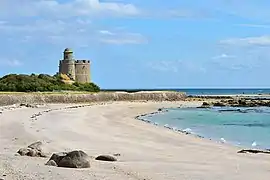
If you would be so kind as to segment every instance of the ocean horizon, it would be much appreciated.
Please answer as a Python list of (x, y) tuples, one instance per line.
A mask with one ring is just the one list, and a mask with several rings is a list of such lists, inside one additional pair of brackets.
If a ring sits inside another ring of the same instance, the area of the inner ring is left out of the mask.
[(103, 89), (101, 90), (108, 91), (124, 91), (128, 92), (147, 91), (171, 91), (184, 92), (188, 95), (229, 95), (248, 94), (252, 95), (265, 94), (270, 94), (270, 88), (158, 88), (154, 89)]

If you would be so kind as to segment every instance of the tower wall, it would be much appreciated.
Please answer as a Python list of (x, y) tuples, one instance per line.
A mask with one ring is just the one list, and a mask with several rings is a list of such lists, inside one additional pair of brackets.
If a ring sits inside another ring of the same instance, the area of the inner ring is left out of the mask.
[(75, 78), (77, 82), (82, 83), (87, 83), (91, 82), (90, 75), (90, 61), (88, 60), (77, 60), (75, 63)]
[(70, 48), (66, 48), (63, 53), (63, 57), (65, 57), (62, 59), (67, 60), (74, 60), (73, 57), (73, 52)]
[(69, 51), (65, 51), (64, 54), (64, 60), (73, 60), (73, 52)]
[(75, 61), (67, 60), (60, 60), (59, 69), (59, 73), (65, 74), (70, 76), (74, 81), (76, 77), (75, 76)]

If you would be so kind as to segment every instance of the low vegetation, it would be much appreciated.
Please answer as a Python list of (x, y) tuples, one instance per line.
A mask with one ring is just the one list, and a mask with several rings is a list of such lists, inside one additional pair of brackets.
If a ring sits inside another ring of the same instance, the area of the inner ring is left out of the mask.
[(38, 92), (69, 91), (83, 91), (94, 92), (98, 92), (101, 90), (100, 89), (96, 84), (92, 83), (87, 83), (81, 84), (76, 82), (72, 84), (67, 84), (63, 82), (60, 76), (56, 75), (52, 76), (45, 74), (38, 74), (40, 75), (33, 74), (29, 75), (19, 74), (20, 75), (14, 74), (10, 74), (0, 78), (0, 91), (11, 92)]

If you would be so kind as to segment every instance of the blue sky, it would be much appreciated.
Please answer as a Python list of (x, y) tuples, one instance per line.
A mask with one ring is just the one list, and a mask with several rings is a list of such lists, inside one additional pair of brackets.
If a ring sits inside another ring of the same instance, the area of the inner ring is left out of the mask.
[(0, 46), (1, 50), (0, 59), (0, 76), (10, 73), (38, 73), (55, 74), (58, 70), (58, 62), (62, 57), (63, 50), (67, 47), (73, 48), (76, 59), (88, 59), (92, 61), (91, 68), (92, 80), (103, 88), (168, 88), (175, 87), (179, 88), (210, 87), (270, 87), (269, 75), (270, 59), (270, 0), (264, 0), (133, 0), (1, 0), (0, 5)]

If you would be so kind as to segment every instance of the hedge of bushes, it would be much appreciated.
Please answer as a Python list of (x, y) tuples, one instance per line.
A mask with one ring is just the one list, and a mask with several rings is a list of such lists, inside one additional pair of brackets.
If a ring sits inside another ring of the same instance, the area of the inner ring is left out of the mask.
[(99, 92), (100, 90), (99, 86), (93, 83), (87, 83), (81, 84), (76, 82), (72, 84), (68, 84), (64, 83), (58, 75), (51, 76), (46, 74), (38, 74), (40, 75), (33, 74), (29, 75), (19, 74), (20, 75), (14, 74), (10, 74), (0, 78), (0, 91), (17, 92), (36, 92), (57, 91), (65, 90), (74, 91), (84, 91), (95, 92)]

